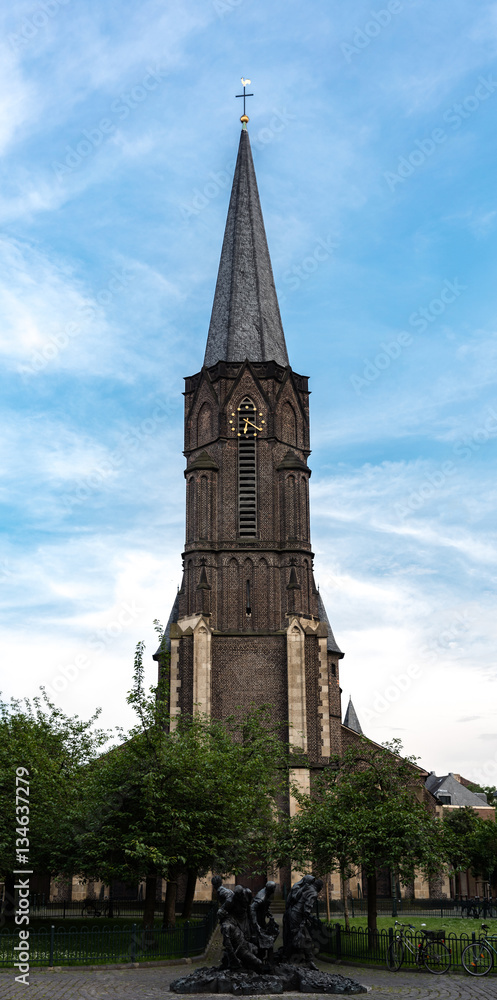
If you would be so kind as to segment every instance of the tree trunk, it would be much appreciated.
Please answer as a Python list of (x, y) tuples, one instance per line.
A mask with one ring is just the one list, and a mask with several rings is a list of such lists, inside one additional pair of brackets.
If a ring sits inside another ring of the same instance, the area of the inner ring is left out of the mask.
[(347, 882), (344, 877), (342, 873), (340, 873), (340, 878), (342, 895), (344, 915), (344, 919), (345, 927), (346, 931), (350, 931), (349, 910), (348, 906), (347, 887)]
[(6, 874), (5, 879), (3, 906), (1, 917), (6, 920), (13, 920), (15, 912), (15, 891), (14, 887), (15, 883), (15, 879), (14, 875)]
[(187, 882), (182, 913), (181, 915), (183, 919), (189, 919), (191, 915), (197, 879), (197, 873), (194, 869), (189, 869), (188, 872)]
[(175, 928), (175, 922), (176, 901), (177, 893), (177, 871), (171, 871), (170, 876), (167, 881), (166, 895), (164, 903), (163, 922), (163, 928)]
[(367, 905), (368, 927), (368, 935), (370, 948), (374, 945), (377, 932), (377, 887), (376, 872), (367, 876)]
[(153, 928), (154, 921), (156, 897), (157, 879), (157, 874), (146, 876), (145, 900), (143, 922), (145, 928)]

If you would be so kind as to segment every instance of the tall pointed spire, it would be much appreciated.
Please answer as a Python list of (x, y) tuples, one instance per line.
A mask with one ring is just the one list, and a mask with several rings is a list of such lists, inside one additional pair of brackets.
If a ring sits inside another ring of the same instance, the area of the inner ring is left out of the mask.
[(274, 361), (284, 366), (289, 364), (264, 226), (248, 133), (244, 126), (241, 134), (215, 292), (204, 362), (209, 367), (220, 361)]
[(355, 709), (353, 705), (351, 697), (349, 697), (349, 701), (346, 712), (343, 724), (346, 727), (362, 735), (362, 729), (359, 722)]

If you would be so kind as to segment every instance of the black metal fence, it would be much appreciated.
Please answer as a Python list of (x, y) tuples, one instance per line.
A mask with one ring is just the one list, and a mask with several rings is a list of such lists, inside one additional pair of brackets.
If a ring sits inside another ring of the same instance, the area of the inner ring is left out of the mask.
[[(67, 901), (46, 899), (44, 895), (34, 893), (30, 898), (30, 914), (32, 919), (74, 919), (79, 917), (90, 918), (95, 918), (100, 916), (114, 918), (124, 917), (130, 919), (135, 918), (139, 919), (143, 918), (145, 904), (144, 900), (130, 899), (110, 899), (93, 898)], [(206, 916), (213, 904), (209, 902), (198, 902), (193, 904), (192, 911), (192, 916)], [(156, 900), (154, 910), (156, 916), (163, 916), (164, 903)]]
[(45, 929), (29, 930), (29, 946), (24, 954), (19, 948), (19, 930), (1, 929), (0, 934), (0, 966), (12, 967), (25, 955), (31, 966), (44, 966), (85, 965), (144, 962), (152, 960), (169, 959), (199, 955), (206, 949), (216, 923), (216, 911), (212, 906), (204, 918), (183, 922), (174, 929), (156, 929), (146, 930), (138, 925), (126, 926), (89, 925), (63, 928), (56, 928), (53, 924)]
[[(377, 899), (377, 911), (379, 916), (395, 916), (442, 917), (459, 917), (483, 919), (497, 917), (497, 900), (493, 899), (471, 900), (459, 900), (447, 898), (415, 899), (386, 899)], [(350, 917), (367, 916), (367, 899), (356, 899), (350, 898), (348, 904)], [(330, 915), (343, 915), (343, 902), (339, 900), (330, 900)], [(324, 901), (318, 900), (319, 914), (320, 919), (326, 919), (326, 905)]]
[[(320, 950), (322, 957), (368, 963), (386, 963), (387, 949), (394, 939), (394, 929), (382, 930), (371, 936), (366, 928), (352, 928), (347, 932), (339, 925), (322, 924)], [(451, 969), (462, 972), (461, 953), (467, 945), (483, 938), (473, 932), (458, 934), (451, 932), (445, 934), (444, 942), (451, 954)], [(415, 967), (416, 962), (415, 956), (423, 939), (422, 932), (405, 932), (404, 937), (411, 945), (413, 953), (411, 953), (406, 946), (404, 956), (404, 967)], [(493, 972), (497, 972), (495, 965)]]

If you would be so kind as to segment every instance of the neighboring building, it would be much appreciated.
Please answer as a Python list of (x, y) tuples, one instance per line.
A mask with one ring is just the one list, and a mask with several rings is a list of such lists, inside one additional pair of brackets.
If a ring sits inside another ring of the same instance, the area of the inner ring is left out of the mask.
[[(488, 804), (486, 794), (482, 792), (473, 792), (467, 786), (472, 783), (453, 772), (438, 778), (433, 770), (426, 779), (425, 787), (435, 801), (435, 811), (440, 819), (452, 811), (462, 808), (471, 808), (484, 820), (495, 821), (496, 815), (495, 807)], [(457, 880), (460, 885), (456, 886), (456, 878), (444, 878), (444, 894), (454, 897), (459, 892), (461, 896), (470, 898), (476, 896), (483, 897), (491, 895), (492, 889), (488, 882), (480, 878), (476, 878), (470, 871), (459, 872)]]
[(458, 808), (469, 807), (478, 813), (481, 818), (495, 820), (495, 807), (488, 804), (486, 794), (482, 792), (474, 792), (466, 785), (470, 784), (466, 779), (462, 779), (460, 775), (449, 772), (449, 774), (438, 778), (433, 770), (427, 778), (425, 786), (434, 798), (437, 805), (437, 814), (441, 817), (445, 813)]

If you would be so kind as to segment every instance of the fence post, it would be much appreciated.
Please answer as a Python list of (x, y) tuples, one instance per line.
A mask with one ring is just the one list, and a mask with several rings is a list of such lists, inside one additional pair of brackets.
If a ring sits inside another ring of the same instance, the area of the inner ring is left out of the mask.
[(55, 926), (51, 924), (50, 935), (50, 944), (49, 963), (49, 967), (53, 967), (54, 963), (54, 942)]
[(336, 932), (336, 957), (339, 958), (341, 957), (341, 925), (337, 922), (335, 926)]
[(132, 927), (131, 938), (130, 957), (132, 963), (135, 963), (136, 957), (136, 923), (133, 923)]
[(184, 924), (184, 940), (183, 944), (184, 952), (184, 957), (188, 957), (189, 943), (189, 929), (190, 923), (187, 919)]

